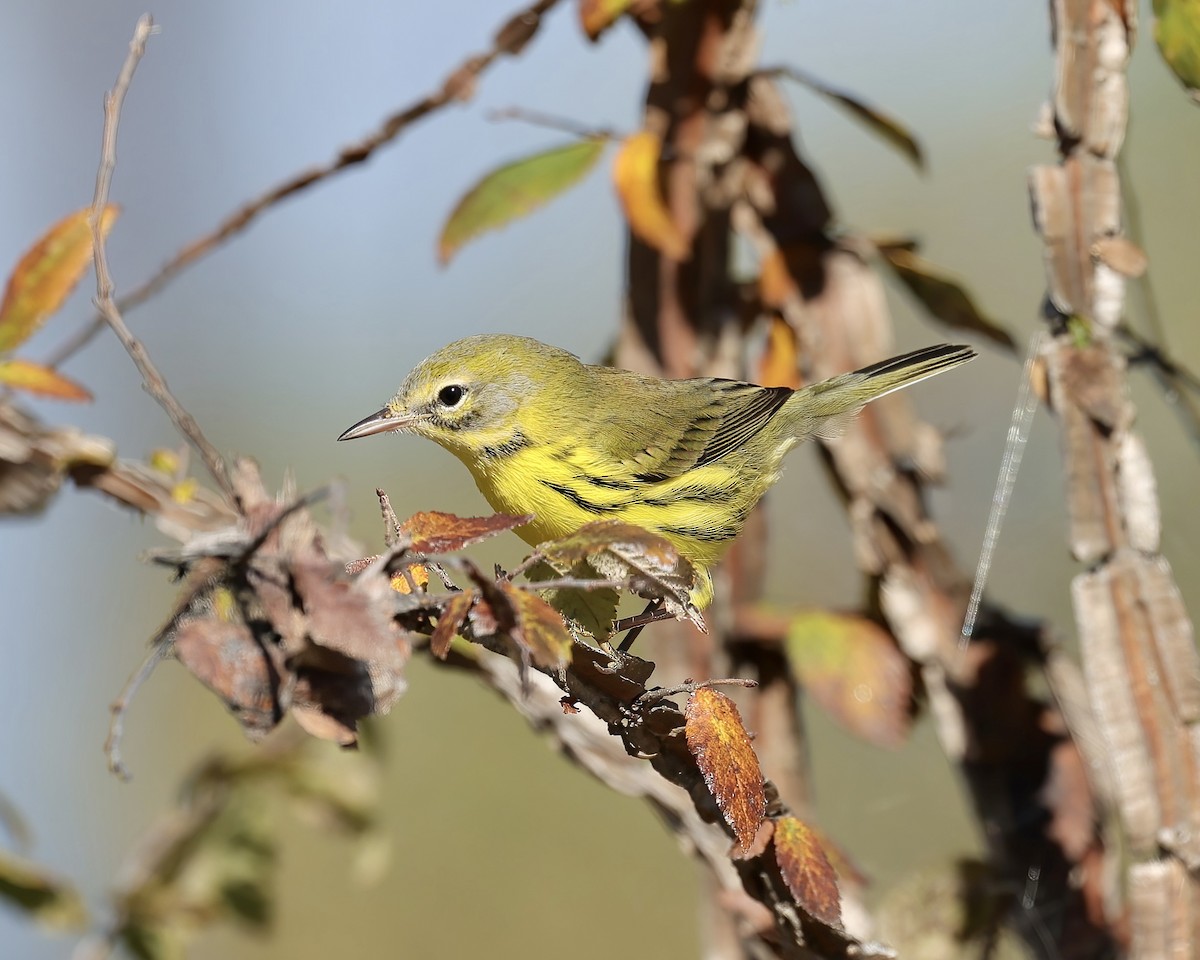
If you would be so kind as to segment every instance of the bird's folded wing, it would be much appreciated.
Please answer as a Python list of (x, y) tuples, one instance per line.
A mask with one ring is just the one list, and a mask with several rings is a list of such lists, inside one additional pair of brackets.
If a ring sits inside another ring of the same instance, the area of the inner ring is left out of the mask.
[(680, 476), (690, 470), (713, 463), (747, 443), (766, 426), (794, 391), (784, 388), (767, 388), (736, 381), (709, 379), (644, 382), (640, 409), (617, 408), (606, 419), (610, 428), (596, 432), (609, 440), (601, 452), (629, 480), (639, 483), (655, 483)]

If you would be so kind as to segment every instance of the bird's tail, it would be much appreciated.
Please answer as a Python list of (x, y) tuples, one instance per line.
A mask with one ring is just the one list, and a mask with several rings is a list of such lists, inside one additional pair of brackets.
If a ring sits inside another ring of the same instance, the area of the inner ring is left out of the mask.
[(910, 352), (806, 387), (793, 394), (786, 405), (796, 422), (796, 433), (801, 439), (812, 435), (827, 437), (839, 434), (849, 420), (871, 401), (963, 364), (974, 358), (976, 353), (972, 348), (962, 345), (941, 344)]

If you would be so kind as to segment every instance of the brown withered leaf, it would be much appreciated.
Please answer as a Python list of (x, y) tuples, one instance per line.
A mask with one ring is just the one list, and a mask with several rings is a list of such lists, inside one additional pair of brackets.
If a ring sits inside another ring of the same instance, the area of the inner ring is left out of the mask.
[(685, 734), (687, 744), (723, 816), (737, 838), (735, 857), (750, 850), (765, 815), (766, 803), (761, 768), (734, 701), (717, 691), (706, 687), (695, 691), (688, 699), (685, 709)]
[(589, 523), (567, 537), (540, 544), (539, 549), (551, 563), (576, 572), (578, 565), (585, 561), (602, 579), (627, 580), (632, 592), (647, 599), (660, 598), (675, 617), (688, 619), (701, 630), (705, 630), (703, 618), (691, 602), (690, 594), (695, 582), (695, 573), (690, 563), (682, 557), (670, 542), (638, 526), (614, 520)]
[(289, 712), (301, 727), (312, 736), (332, 741), (342, 746), (354, 746), (358, 741), (358, 721), (377, 713), (386, 712), (387, 706), (379, 707), (376, 702), (374, 678), (368, 664), (327, 647), (311, 644), (303, 653), (290, 661), (296, 676)]
[(799, 344), (795, 330), (781, 316), (774, 316), (771, 321), (767, 342), (757, 370), (757, 382), (763, 386), (796, 388), (800, 386), (799, 359)]
[(1126, 277), (1135, 278), (1142, 276), (1148, 267), (1148, 258), (1145, 252), (1135, 243), (1127, 237), (1119, 235), (1101, 237), (1092, 244), (1092, 255), (1107, 266)]
[(108, 439), (86, 435), (74, 427), (47, 428), (19, 407), (0, 400), (0, 514), (31, 514), (42, 510), (61, 486), (64, 477), (77, 470), (90, 477), (106, 475), (115, 460), (115, 445)]
[(797, 904), (810, 916), (831, 927), (841, 929), (840, 897), (835, 872), (813, 829), (794, 816), (785, 816), (776, 821), (774, 835), (776, 861), (786, 884)]
[(976, 332), (1009, 349), (1016, 348), (1012, 334), (980, 311), (966, 290), (946, 273), (905, 245), (884, 243), (875, 245), (897, 277), (909, 291), (929, 312), (935, 319), (952, 328)]
[[(70, 214), (50, 228), (23, 256), (10, 276), (0, 308), (0, 353), (12, 350), (34, 333), (49, 316), (57, 311), (75, 287), (92, 261), (93, 235), (89, 220), (93, 208), (87, 207)], [(115, 205), (109, 205), (101, 216), (101, 234), (107, 235), (119, 211)]]
[(624, 139), (616, 155), (613, 170), (613, 182), (631, 232), (642, 241), (672, 259), (679, 261), (686, 259), (689, 253), (689, 244), (675, 223), (660, 191), (658, 166), (662, 146), (660, 138), (650, 130), (643, 130)]
[(434, 630), (430, 638), (430, 652), (439, 659), (445, 660), (449, 652), (453, 639), (460, 631), (478, 594), (475, 590), (467, 590), (451, 595), (443, 607)]
[(785, 642), (789, 664), (798, 681), (822, 707), (850, 731), (876, 745), (894, 748), (904, 743), (910, 724), (912, 679), (908, 660), (898, 649), (890, 634), (875, 622), (857, 615), (814, 610), (797, 615), (790, 622)]
[(523, 525), (533, 519), (533, 515), (514, 515), (499, 513), (486, 517), (461, 517), (448, 513), (431, 511), (415, 513), (401, 524), (401, 531), (412, 539), (411, 551), (424, 554), (440, 554), (458, 551), (469, 545)]
[(359, 578), (349, 581), (336, 578), (340, 571), (337, 565), (323, 559), (297, 559), (291, 566), (292, 585), (307, 616), (307, 632), (312, 641), (356, 659), (370, 661), (390, 662), (399, 658), (401, 667), (407, 656), (402, 635), (390, 615), (390, 609), (385, 597), (392, 586), (382, 578)]
[(534, 664), (547, 670), (561, 671), (570, 663), (573, 645), (572, 639), (560, 614), (544, 600), (529, 591), (507, 582), (500, 582), (499, 587), (512, 605), (516, 622), (512, 632), (512, 640), (526, 651)]
[(29, 393), (50, 398), (72, 401), (89, 401), (93, 399), (91, 394), (86, 388), (58, 372), (46, 366), (18, 358), (0, 361), (0, 384)]
[(82, 898), (71, 885), (39, 866), (0, 849), (0, 901), (4, 901), (24, 912), (43, 926), (54, 929), (73, 929), (83, 926), (87, 919), (87, 914)]
[(251, 739), (259, 739), (272, 730), (282, 718), (284, 708), (280, 701), (280, 677), (247, 625), (213, 616), (189, 619), (180, 626), (174, 636), (174, 654), (188, 670), (226, 704)]

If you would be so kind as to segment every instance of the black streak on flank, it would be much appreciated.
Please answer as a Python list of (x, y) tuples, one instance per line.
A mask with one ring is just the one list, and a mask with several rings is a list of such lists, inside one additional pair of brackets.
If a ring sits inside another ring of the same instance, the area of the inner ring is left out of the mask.
[(559, 485), (543, 479), (539, 481), (542, 485), (564, 497), (578, 507), (588, 512), (599, 515), (610, 513), (620, 509), (618, 505), (609, 506), (592, 503), (567, 486)]
[(529, 441), (521, 431), (517, 430), (508, 440), (496, 445), (483, 447), (482, 454), (485, 459), (492, 460), (510, 456), (529, 446)]
[(584, 474), (578, 477), (587, 483), (600, 488), (624, 491), (635, 490), (637, 485), (627, 481), (610, 479)]
[(729, 526), (719, 527), (665, 526), (659, 529), (664, 534), (705, 542), (725, 542), (735, 539), (740, 531), (736, 528)]

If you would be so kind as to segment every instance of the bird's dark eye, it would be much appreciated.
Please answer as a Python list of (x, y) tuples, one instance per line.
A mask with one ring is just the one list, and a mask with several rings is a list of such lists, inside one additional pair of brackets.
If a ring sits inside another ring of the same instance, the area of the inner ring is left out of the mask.
[(464, 387), (456, 384), (444, 386), (438, 393), (438, 400), (441, 405), (448, 407), (454, 407), (460, 402), (466, 392)]

